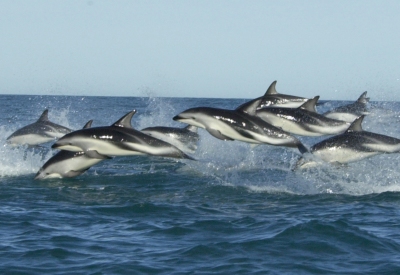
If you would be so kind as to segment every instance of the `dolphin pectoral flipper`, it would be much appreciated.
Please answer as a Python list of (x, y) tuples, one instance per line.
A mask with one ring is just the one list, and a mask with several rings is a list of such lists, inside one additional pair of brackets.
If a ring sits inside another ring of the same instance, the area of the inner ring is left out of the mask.
[(216, 138), (223, 140), (235, 140), (231, 138), (224, 135), (218, 130), (217, 130), (210, 128), (206, 128), (206, 129), (210, 134)]
[(261, 145), (259, 144), (251, 143), (250, 146), (251, 150), (253, 150), (259, 146)]
[(65, 173), (64, 177), (68, 177), (70, 178), (78, 176), (82, 174), (90, 168), (86, 169), (82, 171), (76, 171), (72, 170), (67, 172), (68, 173)]
[(88, 150), (90, 151), (86, 151), (85, 154), (91, 158), (100, 159), (112, 159), (112, 157), (100, 154), (95, 150)]
[(245, 130), (241, 129), (236, 129), (241, 135), (247, 138), (251, 139), (255, 139), (255, 138), (252, 134)]

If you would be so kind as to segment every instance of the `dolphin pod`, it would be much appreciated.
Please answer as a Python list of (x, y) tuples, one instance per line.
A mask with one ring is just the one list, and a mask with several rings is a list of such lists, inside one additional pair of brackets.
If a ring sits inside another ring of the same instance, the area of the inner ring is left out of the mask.
[(348, 122), (330, 118), (316, 112), (315, 106), (320, 96), (317, 96), (307, 101), (299, 107), (295, 108), (281, 108), (277, 107), (263, 108), (257, 111), (257, 116), (269, 123), (278, 127), (290, 133), (305, 136), (317, 136), (338, 134), (343, 132), (351, 125)]
[[(82, 174), (92, 166), (104, 160), (122, 156), (145, 155), (149, 156), (196, 160), (188, 154), (195, 153), (199, 139), (197, 128), (203, 128), (211, 135), (219, 140), (230, 141), (234, 140), (255, 145), (261, 144), (296, 148), (301, 156), (294, 169), (309, 168), (321, 163), (342, 164), (357, 161), (380, 154), (400, 152), (400, 139), (375, 133), (364, 131), (361, 125), (364, 118), (368, 113), (366, 91), (361, 95), (356, 102), (333, 109), (323, 114), (319, 114), (316, 107), (319, 95), (312, 99), (277, 93), (275, 80), (269, 87), (264, 95), (244, 103), (234, 110), (208, 107), (198, 107), (187, 109), (176, 115), (171, 119), (188, 125), (182, 128), (158, 126), (145, 128), (139, 131), (132, 127), (131, 120), (137, 111), (131, 111), (109, 126), (91, 127), (91, 120), (82, 129), (75, 131), (48, 121), (48, 110), (44, 111), (39, 120), (18, 130), (7, 138), (8, 143), (15, 146), (25, 144), (32, 146), (51, 141), (55, 141), (51, 148), (61, 150), (47, 161), (36, 174), (35, 179), (60, 178), (74, 177)], [(297, 136), (324, 136), (325, 134), (333, 136), (313, 145), (308, 149)]]
[(76, 152), (84, 151), (89, 157), (102, 159), (106, 157), (118, 156), (149, 155), (176, 158), (182, 158), (193, 159), (175, 146), (134, 129), (131, 124), (132, 116), (136, 113), (135, 109), (122, 117), (110, 126), (89, 128), (85, 128), (65, 135), (52, 145), (52, 149), (58, 149)]
[(173, 118), (175, 120), (195, 126), (206, 129), (210, 134), (218, 139), (225, 140), (236, 140), (254, 144), (267, 144), (279, 146), (294, 147), (299, 149), (302, 154), (308, 151), (302, 143), (297, 138), (282, 130), (270, 124), (266, 123), (257, 117), (245, 113), (241, 113), (235, 110), (230, 110), (206, 107), (198, 107), (186, 110)]
[(281, 94), (276, 91), (276, 85), (277, 81), (273, 81), (263, 96), (257, 98), (247, 102), (243, 104), (237, 108), (245, 112), (249, 109), (253, 109), (255, 108), (259, 109), (272, 106), (275, 107), (292, 108), (296, 108), (300, 106), (308, 100), (308, 98), (300, 97), (291, 95)]
[[(39, 170), (36, 175), (34, 179), (36, 180), (40, 179), (61, 178), (68, 178), (77, 176), (83, 173), (92, 166), (100, 162), (104, 159), (106, 159), (109, 157), (99, 158), (94, 158), (90, 157), (82, 151), (77, 152), (67, 151), (62, 150), (50, 158)], [(89, 120), (82, 129), (90, 128), (93, 120)]]
[(396, 153), (400, 152), (400, 139), (384, 135), (362, 130), (362, 122), (365, 116), (364, 114), (355, 120), (343, 134), (337, 135), (324, 140), (314, 145), (310, 148), (310, 152), (318, 159), (308, 158), (301, 158), (295, 166), (299, 168), (308, 168), (319, 164), (317, 160), (335, 164), (345, 164), (351, 162), (357, 161), (380, 154), (391, 153)]

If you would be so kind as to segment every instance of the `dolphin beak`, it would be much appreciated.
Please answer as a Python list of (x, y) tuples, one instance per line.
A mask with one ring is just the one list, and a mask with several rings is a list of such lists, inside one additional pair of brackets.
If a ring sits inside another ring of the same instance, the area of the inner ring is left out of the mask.
[(175, 121), (178, 121), (183, 118), (179, 115), (177, 115), (173, 117), (174, 122)]
[(34, 178), (34, 180), (38, 180), (43, 179), (43, 177), (41, 173), (41, 170), (37, 172)]
[(55, 143), (50, 147), (53, 149), (57, 149), (59, 145), (56, 143)]

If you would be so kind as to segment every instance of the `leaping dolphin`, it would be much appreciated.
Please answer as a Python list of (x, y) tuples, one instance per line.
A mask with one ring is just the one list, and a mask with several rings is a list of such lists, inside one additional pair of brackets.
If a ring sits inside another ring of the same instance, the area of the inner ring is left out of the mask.
[[(83, 152), (76, 152), (66, 151), (62, 150), (50, 158), (39, 170), (35, 176), (34, 180), (40, 180), (54, 178), (69, 178), (74, 177), (80, 175), (89, 169), (89, 168), (105, 159), (109, 157), (99, 158), (92, 158)], [(93, 120), (88, 121), (82, 129), (90, 128)]]
[(82, 151), (86, 153), (89, 157), (98, 158), (104, 158), (104, 156), (120, 156), (143, 155), (150, 155), (177, 158), (181, 158), (194, 159), (171, 144), (145, 134), (133, 128), (131, 124), (132, 116), (136, 113), (135, 109), (122, 117), (110, 126), (89, 128), (75, 131), (66, 135), (53, 144), (52, 148), (77, 152)]
[[(365, 116), (365, 114), (356, 119), (344, 133), (324, 140), (312, 146), (310, 152), (317, 158), (329, 163), (334, 163), (343, 164), (360, 160), (380, 154), (389, 153), (396, 153), (400, 152), (400, 139), (384, 135), (362, 130), (362, 122)], [(307, 161), (301, 159), (298, 163), (298, 167), (303, 168), (312, 166), (316, 164), (315, 160)]]
[(292, 108), (296, 108), (300, 106), (308, 100), (308, 98), (300, 97), (291, 95), (281, 94), (277, 92), (275, 88), (277, 81), (273, 81), (267, 90), (265, 94), (261, 97), (254, 99), (243, 104), (236, 109), (244, 112), (248, 112), (248, 109), (256, 109), (254, 108), (261, 109), (267, 107), (273, 107)]
[(20, 145), (24, 145), (35, 146), (44, 143), (56, 140), (57, 139), (72, 131), (72, 130), (63, 126), (54, 123), (48, 120), (48, 110), (46, 109), (35, 123), (30, 124), (19, 129), (9, 136), (7, 139), (8, 144), (15, 146)]
[(364, 115), (368, 114), (367, 105), (369, 101), (369, 97), (366, 97), (367, 92), (365, 92), (361, 94), (361, 96), (354, 103), (338, 107), (323, 114), (325, 116), (329, 118), (345, 121), (350, 122), (352, 122), (357, 118), (362, 115)]
[(173, 118), (175, 120), (205, 129), (213, 136), (222, 140), (236, 140), (254, 144), (267, 144), (279, 146), (294, 147), (299, 149), (301, 153), (307, 152), (308, 151), (300, 141), (288, 133), (269, 124), (256, 117), (250, 115), (244, 112), (233, 110), (222, 109), (207, 107), (199, 107), (186, 110)]
[(193, 153), (197, 150), (197, 143), (199, 140), (199, 136), (197, 132), (197, 127), (195, 126), (189, 125), (183, 128), (169, 127), (159, 126), (143, 128), (141, 132), (159, 139), (169, 143), (175, 146), (184, 152)]
[(345, 131), (350, 125), (350, 123), (325, 117), (315, 111), (315, 106), (320, 96), (316, 96), (297, 108), (275, 108), (275, 107), (259, 109), (256, 113), (263, 120), (290, 133), (305, 136), (318, 136), (339, 134)]

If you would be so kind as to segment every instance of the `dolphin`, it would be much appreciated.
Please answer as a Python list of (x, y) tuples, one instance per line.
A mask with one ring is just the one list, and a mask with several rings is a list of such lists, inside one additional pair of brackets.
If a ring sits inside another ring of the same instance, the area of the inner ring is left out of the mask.
[(197, 127), (195, 126), (189, 125), (183, 128), (169, 127), (159, 126), (143, 128), (141, 132), (169, 143), (175, 146), (185, 152), (194, 153), (197, 148), (197, 143), (199, 140), (199, 136), (197, 132)]
[[(366, 115), (362, 115), (354, 121), (344, 133), (324, 140), (314, 145), (310, 149), (310, 153), (318, 159), (329, 163), (344, 164), (368, 158), (379, 154), (390, 153), (396, 153), (400, 152), (400, 139), (376, 133), (365, 131), (362, 128), (362, 122)], [(302, 168), (307, 167), (311, 167), (317, 163), (315, 160), (305, 161), (302, 157), (299, 161), (297, 166)]]
[(7, 143), (14, 146), (20, 145), (24, 145), (35, 146), (44, 143), (56, 140), (57, 139), (72, 131), (72, 130), (63, 126), (54, 123), (48, 120), (48, 110), (46, 109), (35, 123), (30, 124), (19, 129), (12, 134), (7, 138)]
[(218, 139), (225, 140), (236, 140), (253, 144), (267, 144), (279, 146), (293, 147), (298, 148), (301, 153), (307, 152), (308, 151), (300, 141), (288, 133), (269, 124), (256, 117), (246, 113), (235, 110), (231, 110), (206, 107), (197, 107), (195, 108), (187, 109), (173, 118), (173, 120), (178, 121), (202, 128), (206, 129), (210, 134)]
[(365, 92), (361, 94), (361, 96), (355, 102), (350, 104), (338, 107), (327, 112), (323, 114), (325, 116), (329, 118), (345, 121), (350, 122), (352, 122), (357, 118), (362, 115), (364, 115), (368, 114), (367, 105), (369, 101), (369, 97), (366, 97), (367, 93), (368, 92)]
[[(34, 180), (40, 180), (54, 178), (69, 178), (77, 176), (82, 174), (92, 166), (109, 157), (99, 158), (92, 158), (87, 155), (83, 152), (60, 151), (49, 159), (39, 170), (35, 176)], [(93, 120), (88, 121), (82, 129), (90, 128)]]
[(177, 158), (181, 158), (194, 159), (171, 144), (145, 134), (133, 128), (131, 124), (132, 116), (136, 113), (135, 109), (122, 117), (110, 126), (98, 127), (83, 129), (67, 134), (52, 145), (52, 148), (76, 152), (82, 151), (91, 158), (101, 158), (113, 156), (149, 155)]
[(275, 108), (275, 107), (259, 109), (256, 113), (263, 120), (290, 133), (305, 136), (318, 136), (339, 134), (345, 131), (351, 124), (347, 122), (328, 118), (315, 112), (315, 106), (320, 96), (316, 96), (297, 108)]
[(267, 90), (265, 94), (261, 97), (254, 99), (243, 104), (236, 109), (244, 112), (248, 112), (248, 109), (253, 109), (255, 108), (260, 109), (268, 107), (296, 108), (300, 106), (308, 100), (308, 98), (300, 97), (291, 95), (281, 94), (277, 92), (275, 88), (277, 81), (273, 81)]

